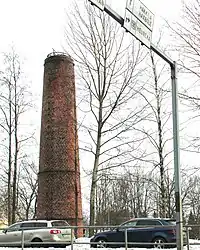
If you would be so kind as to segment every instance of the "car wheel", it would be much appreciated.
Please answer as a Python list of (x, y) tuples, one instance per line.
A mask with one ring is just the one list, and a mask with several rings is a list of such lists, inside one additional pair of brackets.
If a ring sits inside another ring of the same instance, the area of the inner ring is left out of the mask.
[(153, 244), (154, 242), (153, 247), (159, 249), (164, 249), (166, 245), (164, 245), (162, 244), (167, 242), (166, 241), (165, 239), (161, 237), (158, 237), (154, 239), (153, 242)]
[(35, 238), (31, 241), (34, 242), (41, 242), (43, 241), (39, 238)]
[(99, 238), (95, 241), (97, 242), (96, 247), (97, 248), (106, 248), (107, 246), (106, 242), (108, 241), (104, 238)]
[(30, 242), (33, 242), (33, 244), (31, 244), (32, 247), (39, 247), (42, 245), (38, 244), (34, 244), (35, 243), (38, 243), (43, 241), (39, 238), (35, 238)]

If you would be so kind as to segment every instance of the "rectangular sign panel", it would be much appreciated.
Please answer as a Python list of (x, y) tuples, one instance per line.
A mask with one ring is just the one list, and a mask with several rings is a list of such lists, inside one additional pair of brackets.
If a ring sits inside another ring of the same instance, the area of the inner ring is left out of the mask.
[(126, 8), (132, 13), (145, 25), (152, 31), (153, 27), (154, 17), (153, 13), (139, 0), (128, 0)]
[(152, 34), (151, 30), (150, 30), (135, 16), (128, 10), (126, 8), (125, 13), (124, 24), (124, 28), (139, 40), (140, 40), (140, 42), (147, 46), (149, 48), (150, 48), (151, 42), (151, 38)]
[(94, 5), (99, 8), (99, 9), (103, 11), (104, 9), (104, 4), (105, 4), (104, 0), (89, 0), (89, 2), (93, 5)]
[(127, 0), (126, 7), (128, 9), (131, 11), (133, 10), (134, 0)]
[(133, 14), (142, 22), (152, 31), (153, 27), (154, 16), (152, 12), (139, 0), (135, 0), (133, 10)]

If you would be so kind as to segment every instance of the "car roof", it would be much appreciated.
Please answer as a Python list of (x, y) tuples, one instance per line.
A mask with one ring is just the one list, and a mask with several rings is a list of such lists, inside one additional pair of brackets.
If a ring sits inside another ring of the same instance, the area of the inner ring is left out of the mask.
[(139, 220), (160, 220), (163, 221), (161, 220), (166, 221), (177, 221), (175, 219), (171, 218), (162, 218), (148, 217), (143, 217), (139, 218), (133, 218), (124, 222), (123, 224), (127, 222), (129, 222)]
[(127, 221), (138, 220), (176, 220), (172, 218), (162, 218), (148, 217), (144, 217), (140, 218), (133, 218)]
[(36, 219), (33, 220), (21, 221), (21, 223), (25, 223), (36, 222), (50, 222), (47, 220), (34, 220)]
[(38, 219), (39, 220), (35, 219), (33, 219), (31, 220), (19, 221), (13, 224), (20, 223), (24, 223), (37, 222), (47, 222), (45, 223), (49, 222), (62, 221), (68, 222), (64, 220), (44, 220), (40, 219), (42, 220)]

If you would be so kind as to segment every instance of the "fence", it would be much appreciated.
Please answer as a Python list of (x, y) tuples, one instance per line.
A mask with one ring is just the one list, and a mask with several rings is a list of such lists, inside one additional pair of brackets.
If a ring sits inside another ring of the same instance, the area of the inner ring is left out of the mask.
[[(3, 247), (21, 247), (22, 250), (27, 246), (35, 247), (39, 246), (48, 247), (56, 245), (62, 247), (64, 243), (62, 242), (37, 242), (26, 242), (24, 237), (27, 230), (44, 229), (52, 229), (52, 227), (50, 228), (45, 227), (43, 228), (25, 228), (18, 230), (19, 231), (13, 231), (13, 235), (17, 232), (20, 234), (20, 242), (18, 243), (12, 243), (11, 241), (3, 242), (0, 236), (0, 248)], [(116, 229), (116, 226), (86, 226), (82, 227), (76, 226), (66, 226), (65, 229), (67, 229), (67, 228), (71, 230), (71, 242), (68, 242), (70, 246), (70, 249), (73, 250), (75, 245), (82, 244), (96, 245), (96, 248), (99, 243), (95, 242), (91, 242), (89, 241), (87, 242), (80, 239), (77, 241), (74, 237), (74, 231), (81, 228), (85, 230), (87, 236), (87, 233), (91, 228), (98, 232), (106, 231), (110, 229)], [(186, 246), (187, 250), (190, 250), (190, 246), (193, 245), (200, 245), (200, 225), (184, 225), (184, 231), (186, 234)], [(151, 244), (153, 248), (154, 243), (136, 242), (132, 242), (128, 241), (128, 235), (127, 233), (128, 227), (124, 227), (124, 242), (109, 242), (109, 246), (111, 247), (115, 244), (123, 246), (127, 250), (129, 244), (134, 244), (134, 246), (141, 245), (145, 247), (146, 246)], [(1, 235), (6, 234), (6, 229), (8, 228), (2, 228), (1, 227), (0, 232)], [(194, 239), (193, 243), (190, 238), (190, 234), (192, 237), (196, 236), (196, 240), (199, 240), (199, 242), (195, 241)], [(162, 245), (174, 245), (174, 243), (162, 243)], [(154, 228), (159, 228), (160, 226), (154, 226)]]

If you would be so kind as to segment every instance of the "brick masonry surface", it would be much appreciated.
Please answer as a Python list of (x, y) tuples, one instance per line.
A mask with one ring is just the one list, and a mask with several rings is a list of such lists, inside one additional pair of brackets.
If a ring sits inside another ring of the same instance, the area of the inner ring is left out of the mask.
[[(74, 65), (72, 60), (69, 56), (63, 55), (55, 55), (46, 58), (44, 66), (43, 98), (42, 107), (41, 131), (40, 144), (40, 155), (39, 166), (38, 189), (37, 214), (38, 219), (66, 219), (70, 225), (77, 225), (82, 226), (82, 202), (81, 197), (80, 170), (78, 152), (78, 142), (76, 118), (75, 87)], [(82, 236), (82, 230), (78, 230), (78, 236)]]

